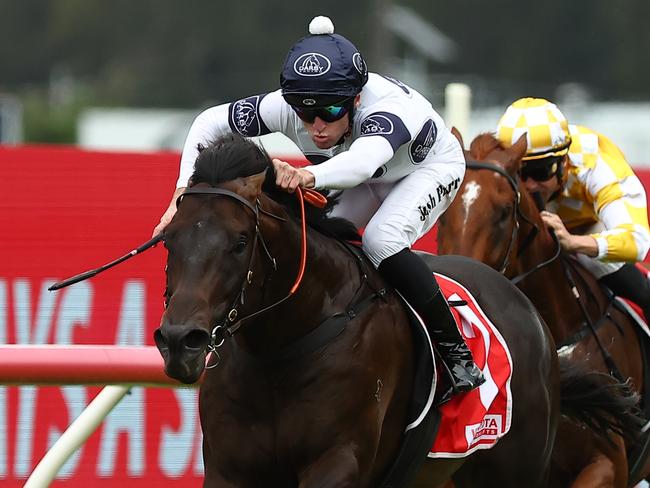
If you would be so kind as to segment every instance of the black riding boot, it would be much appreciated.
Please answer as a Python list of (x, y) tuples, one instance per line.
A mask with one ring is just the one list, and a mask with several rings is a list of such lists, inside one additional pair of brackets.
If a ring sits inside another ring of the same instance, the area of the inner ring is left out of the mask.
[(409, 249), (404, 249), (398, 253), (382, 261), (378, 269), (385, 279), (404, 296), (422, 318), (443, 361), (449, 370), (452, 390), (453, 394), (469, 391), (481, 385), (485, 380), (481, 371), (474, 363), (471, 352), (467, 346), (459, 330), (455, 320), (433, 274), (423, 260)]
[(450, 310), (446, 299), (439, 288), (430, 301), (418, 311), (424, 321), (430, 324), (435, 324), (435, 328), (429, 325), (428, 329), (444, 362), (450, 370), (453, 381), (452, 387), (455, 393), (459, 393), (472, 390), (482, 384), (485, 380), (481, 371), (474, 362), (472, 355), (459, 330), (456, 322)]
[(599, 281), (603, 283), (616, 295), (630, 300), (642, 308), (647, 323), (650, 324), (650, 284), (643, 273), (634, 264), (628, 263), (623, 266), (618, 270), (608, 275), (601, 277)]

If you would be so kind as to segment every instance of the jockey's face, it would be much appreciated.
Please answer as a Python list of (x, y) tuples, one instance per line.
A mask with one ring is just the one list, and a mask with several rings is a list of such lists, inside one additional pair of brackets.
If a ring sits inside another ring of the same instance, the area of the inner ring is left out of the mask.
[(568, 157), (565, 156), (563, 160), (559, 163), (564, 167), (562, 172), (563, 178), (559, 179), (557, 175), (558, 171), (549, 174), (547, 179), (545, 174), (542, 178), (543, 171), (535, 175), (527, 176), (525, 170), (520, 173), (525, 186), (529, 193), (539, 193), (543, 199), (544, 203), (548, 202), (553, 194), (561, 189), (566, 182)]
[[(350, 129), (350, 114), (348, 111), (341, 119), (330, 122), (328, 122), (317, 116), (314, 119), (312, 123), (301, 119), (312, 140), (317, 147), (321, 149), (329, 149), (335, 145), (347, 134)], [(353, 103), (356, 108), (360, 103), (360, 95), (356, 95)]]
[(529, 193), (533, 193), (538, 192), (542, 196), (544, 203), (547, 203), (551, 197), (556, 191), (560, 189), (560, 185), (556, 176), (554, 174), (551, 178), (545, 181), (538, 181), (528, 178), (524, 183)]
[(326, 122), (317, 116), (312, 123), (302, 121), (312, 140), (317, 147), (321, 149), (328, 149), (336, 145), (343, 136), (348, 132), (350, 123), (349, 114), (347, 114), (342, 118), (333, 122)]

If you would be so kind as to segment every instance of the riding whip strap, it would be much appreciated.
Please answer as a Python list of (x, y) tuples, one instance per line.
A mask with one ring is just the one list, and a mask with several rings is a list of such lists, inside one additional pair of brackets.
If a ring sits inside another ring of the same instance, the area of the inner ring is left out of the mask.
[(55, 283), (48, 288), (48, 291), (54, 291), (93, 277), (102, 272), (113, 267), (154, 246), (163, 239), (163, 234), (160, 233), (133, 250), (117, 259), (98, 268), (84, 272), (56, 283)]

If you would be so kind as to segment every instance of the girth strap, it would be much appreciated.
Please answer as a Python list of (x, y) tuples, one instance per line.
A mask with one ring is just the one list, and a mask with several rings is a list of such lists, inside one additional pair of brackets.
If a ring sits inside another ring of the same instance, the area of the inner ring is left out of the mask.
[[(574, 334), (566, 339), (561, 343), (556, 346), (558, 350), (564, 347), (575, 345), (588, 336), (592, 335), (592, 330), (587, 322), (583, 322), (581, 328)], [(605, 311), (593, 326), (593, 330), (596, 331), (600, 329), (604, 325), (605, 325), (608, 319), (612, 319), (610, 312), (613, 306), (613, 301), (610, 301)]]
[[(287, 360), (316, 350), (324, 346), (344, 331), (348, 322), (354, 319), (379, 298), (384, 298), (387, 292), (385, 288), (375, 289), (368, 284), (367, 264), (364, 260), (362, 251), (356, 246), (344, 241), (336, 241), (355, 257), (356, 262), (361, 278), (361, 282), (345, 311), (337, 313), (331, 316), (305, 335), (290, 344), (273, 355), (273, 360)], [(362, 298), (362, 292), (366, 287), (370, 287), (373, 293)]]
[(344, 331), (348, 322), (354, 319), (379, 298), (382, 298), (386, 293), (386, 289), (381, 289), (353, 304), (344, 312), (337, 313), (328, 318), (314, 329), (304, 336), (284, 348), (274, 355), (274, 360), (287, 360), (316, 350), (328, 343)]

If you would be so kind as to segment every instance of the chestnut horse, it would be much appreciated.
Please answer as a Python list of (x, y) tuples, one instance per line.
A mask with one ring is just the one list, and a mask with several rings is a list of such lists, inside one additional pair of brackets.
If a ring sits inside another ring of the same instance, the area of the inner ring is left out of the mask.
[[(273, 184), (272, 165), (267, 155), (252, 143), (235, 136), (225, 136), (200, 152), (190, 186), (179, 199), (177, 213), (163, 234), (168, 253), (166, 308), (154, 338), (164, 360), (167, 375), (191, 384), (204, 375), (199, 398), (206, 487), (225, 488), (282, 487), (313, 488), (370, 487), (387, 486), (382, 483), (398, 452), (406, 427), (414, 372), (414, 344), (409, 319), (397, 294), (388, 288), (371, 265), (335, 238), (359, 239), (355, 229), (346, 220), (326, 218), (325, 210), (309, 209), (306, 230), (294, 195), (279, 192)], [(586, 393), (572, 407), (589, 411), (590, 376), (560, 373), (554, 342), (542, 319), (522, 293), (500, 274), (480, 263), (464, 258), (427, 256), (431, 268), (452, 277), (470, 290), (507, 342), (513, 362), (512, 390), (513, 414), (510, 432), (490, 450), (478, 451), (462, 459), (437, 459), (424, 462), (412, 486), (434, 488), (453, 478), (458, 487), (475, 486), (510, 488), (546, 486), (560, 405), (560, 382), (573, 377)], [(209, 350), (213, 352), (207, 369), (204, 364)]]
[[(643, 392), (646, 387), (642, 357), (644, 346), (641, 333), (629, 317), (612, 304), (612, 300), (601, 288), (595, 278), (574, 260), (560, 252), (559, 245), (543, 224), (536, 204), (519, 179), (518, 172), (526, 147), (525, 136), (507, 150), (490, 134), (482, 134), (473, 140), (466, 156), (468, 163), (465, 177), (456, 199), (440, 220), (438, 231), (438, 250), (440, 254), (453, 254), (467, 256), (484, 262), (513, 280), (533, 302), (550, 328), (558, 347), (559, 355), (571, 361), (587, 363), (589, 369), (612, 373), (619, 378), (629, 378), (637, 392)], [(554, 454), (554, 486), (590, 487), (594, 486), (623, 488), (644, 478), (649, 471), (646, 449), (639, 439), (624, 445), (620, 438), (616, 445), (606, 442), (581, 426), (564, 420), (558, 431), (557, 449)], [(629, 453), (636, 453), (636, 459), (627, 459)], [(573, 286), (580, 295), (576, 300)], [(462, 143), (460, 134), (454, 133)]]

